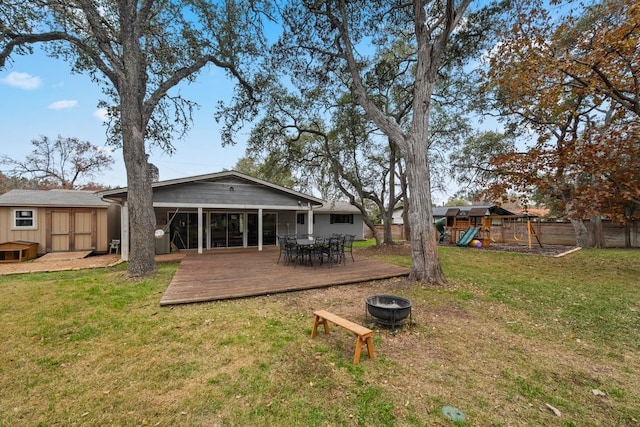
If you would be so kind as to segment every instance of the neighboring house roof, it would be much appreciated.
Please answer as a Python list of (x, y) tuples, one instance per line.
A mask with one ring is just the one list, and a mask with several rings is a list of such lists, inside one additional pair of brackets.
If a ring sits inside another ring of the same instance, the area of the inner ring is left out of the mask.
[[(321, 199), (299, 192), (256, 178), (244, 174), (236, 171), (224, 171), (222, 172), (200, 175), (155, 182), (152, 184), (152, 188), (157, 189), (184, 184), (188, 184), (201, 181), (215, 181), (230, 177), (243, 180), (255, 185), (259, 185), (294, 196), (302, 201), (310, 203), (313, 205), (322, 205), (326, 202)], [(127, 187), (104, 191), (99, 194), (103, 197), (114, 199), (125, 198), (128, 191)]]
[(81, 207), (106, 208), (112, 204), (102, 199), (98, 194), (92, 191), (52, 189), (53, 190), (12, 190), (4, 194), (0, 195), (0, 206), (15, 207)]
[(356, 207), (352, 205), (348, 202), (342, 201), (330, 201), (325, 204), (321, 207), (314, 210), (315, 212), (322, 213), (328, 213), (326, 212), (335, 213), (361, 214), (361, 211)]

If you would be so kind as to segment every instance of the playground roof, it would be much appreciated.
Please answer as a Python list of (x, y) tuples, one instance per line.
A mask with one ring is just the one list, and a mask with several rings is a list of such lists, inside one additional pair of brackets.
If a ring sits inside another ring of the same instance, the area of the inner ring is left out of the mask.
[(451, 206), (433, 207), (433, 218), (450, 217), (468, 217), (491, 216), (525, 216), (522, 214), (513, 212), (496, 205), (467, 205), (463, 206)]

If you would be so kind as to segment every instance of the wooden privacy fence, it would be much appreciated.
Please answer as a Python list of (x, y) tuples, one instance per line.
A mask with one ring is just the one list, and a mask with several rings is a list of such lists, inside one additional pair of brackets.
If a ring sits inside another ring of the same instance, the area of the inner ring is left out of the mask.
[[(576, 243), (575, 233), (571, 222), (551, 222), (532, 220), (532, 225), (535, 232), (543, 245), (561, 245), (574, 246)], [(510, 243), (527, 244), (527, 238), (526, 219), (523, 223), (492, 225), (491, 230), (491, 237), (495, 242)], [(604, 238), (604, 247), (612, 248), (625, 246), (625, 227), (608, 221), (603, 221), (602, 226)], [(640, 247), (640, 227), (637, 220), (631, 224), (630, 237), (632, 247)], [(592, 233), (593, 225), (586, 220), (585, 224), (589, 233)]]
[[(574, 229), (570, 222), (562, 222), (542, 221), (532, 218), (532, 225), (543, 245), (559, 245), (574, 246), (576, 242)], [(503, 222), (499, 225), (495, 224), (491, 226), (490, 235), (494, 243), (528, 244), (526, 219), (519, 222)], [(604, 247), (625, 247), (625, 226), (603, 220), (602, 225), (604, 237)], [(631, 247), (640, 248), (640, 221), (634, 221), (630, 227), (630, 233)], [(404, 240), (403, 225), (399, 224), (392, 224), (392, 233), (394, 240)], [(373, 238), (372, 232), (367, 228), (365, 232), (365, 238)], [(592, 224), (588, 221), (584, 221), (588, 231), (592, 233)], [(375, 226), (382, 237), (383, 225)]]

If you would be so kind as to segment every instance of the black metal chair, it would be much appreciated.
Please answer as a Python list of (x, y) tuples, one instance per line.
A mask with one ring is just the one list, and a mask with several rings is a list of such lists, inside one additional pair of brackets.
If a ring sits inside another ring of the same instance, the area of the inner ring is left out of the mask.
[(326, 256), (326, 261), (331, 268), (335, 261), (334, 246), (334, 238), (318, 238), (315, 247), (317, 257), (320, 263), (324, 264)]
[(356, 262), (353, 256), (353, 242), (355, 238), (355, 235), (345, 235), (342, 247), (342, 259), (344, 264), (345, 258), (345, 253), (350, 253), (351, 259), (352, 257), (352, 262)]
[(280, 260), (284, 255), (284, 260), (285, 266), (289, 261), (289, 254), (287, 246), (287, 241), (285, 237), (283, 236), (278, 236), (278, 240), (279, 248), (280, 249), (278, 258), (277, 263), (278, 265)]

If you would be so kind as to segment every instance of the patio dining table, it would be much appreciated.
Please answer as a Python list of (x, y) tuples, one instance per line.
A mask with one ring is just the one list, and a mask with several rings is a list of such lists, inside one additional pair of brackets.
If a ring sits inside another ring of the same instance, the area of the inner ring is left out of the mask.
[(319, 237), (321, 238), (297, 238), (295, 246), (295, 259), (297, 264), (309, 266), (315, 266), (316, 261), (320, 264), (328, 263), (330, 268), (336, 262), (333, 258), (337, 255), (335, 244), (333, 243), (333, 239)]
[(295, 250), (296, 254), (296, 258), (300, 264), (304, 265), (313, 266), (313, 260), (315, 253), (315, 246), (318, 240), (311, 238), (296, 238), (296, 246)]
[(299, 246), (312, 246), (317, 243), (317, 240), (316, 239), (308, 238), (299, 238), (297, 239), (296, 240), (296, 244)]

